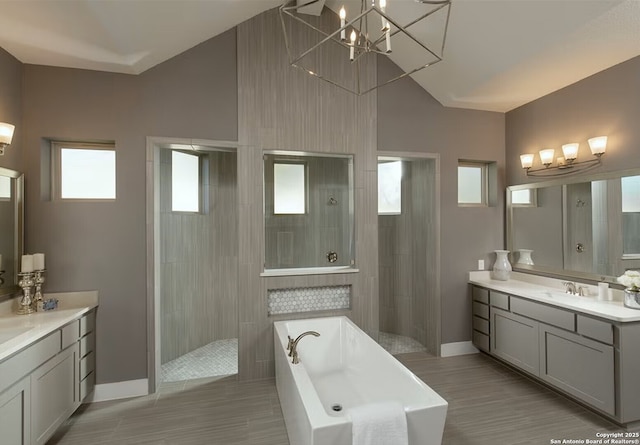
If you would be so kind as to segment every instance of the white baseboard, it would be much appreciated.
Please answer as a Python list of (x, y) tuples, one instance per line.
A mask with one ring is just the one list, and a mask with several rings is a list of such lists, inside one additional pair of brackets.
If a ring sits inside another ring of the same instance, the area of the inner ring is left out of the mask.
[(96, 385), (92, 394), (88, 396), (84, 403), (90, 403), (127, 398), (148, 395), (148, 379), (137, 379), (139, 380), (134, 380)]
[(447, 357), (470, 354), (479, 353), (479, 350), (473, 346), (471, 341), (466, 341), (464, 342), (458, 342), (442, 344), (441, 347), (441, 357)]

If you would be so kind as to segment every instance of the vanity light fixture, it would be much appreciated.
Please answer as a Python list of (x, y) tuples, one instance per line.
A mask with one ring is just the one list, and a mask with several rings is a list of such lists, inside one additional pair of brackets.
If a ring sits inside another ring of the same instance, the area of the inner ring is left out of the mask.
[[(279, 10), (289, 64), (338, 87), (357, 95), (362, 95), (442, 61), (452, 0), (415, 0), (411, 2), (396, 0), (347, 0), (337, 13), (327, 8), (323, 14), (326, 0), (284, 0)], [(415, 52), (410, 63), (401, 74), (387, 79), (371, 77), (371, 70), (375, 57), (392, 55), (392, 42), (402, 42), (403, 49), (412, 48)], [(306, 30), (302, 35), (300, 29)]]
[(4, 149), (11, 144), (13, 135), (14, 134), (15, 126), (11, 124), (0, 122), (0, 155), (4, 155)]
[(569, 143), (562, 146), (564, 157), (558, 157), (556, 161), (556, 165), (552, 165), (554, 160), (555, 150), (551, 148), (541, 150), (539, 153), (541, 163), (544, 167), (533, 169), (534, 154), (524, 154), (520, 156), (521, 164), (522, 168), (525, 169), (527, 176), (559, 176), (576, 173), (582, 171), (595, 167), (601, 164), (601, 156), (606, 153), (607, 136), (601, 136), (589, 139), (588, 141), (592, 154), (595, 158), (583, 161), (576, 162), (578, 155), (579, 143)]

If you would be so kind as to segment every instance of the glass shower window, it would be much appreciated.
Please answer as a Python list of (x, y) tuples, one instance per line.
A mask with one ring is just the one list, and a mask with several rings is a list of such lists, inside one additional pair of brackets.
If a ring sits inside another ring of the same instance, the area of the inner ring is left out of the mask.
[(7, 176), (0, 176), (0, 199), (11, 199), (11, 178)]
[(177, 212), (200, 212), (200, 167), (199, 156), (176, 151), (172, 151), (172, 211)]
[(401, 214), (402, 208), (401, 204), (402, 200), (401, 184), (402, 178), (402, 161), (394, 161), (390, 162), (378, 162), (378, 215), (397, 215)]
[(640, 229), (640, 176), (621, 177), (622, 203), (623, 246), (623, 255), (637, 256), (640, 255), (640, 239), (637, 234)]
[(274, 163), (274, 214), (305, 214), (306, 210), (306, 204), (305, 163)]

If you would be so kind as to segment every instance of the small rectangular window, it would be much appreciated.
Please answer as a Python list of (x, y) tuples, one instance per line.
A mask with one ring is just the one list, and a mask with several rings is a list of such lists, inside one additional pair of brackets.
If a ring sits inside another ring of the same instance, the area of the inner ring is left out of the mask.
[(0, 199), (3, 200), (10, 200), (11, 198), (11, 178), (7, 176), (0, 176)]
[(521, 190), (511, 190), (511, 202), (512, 206), (519, 207), (535, 207), (537, 204), (537, 196), (536, 189), (525, 189)]
[(177, 212), (200, 212), (200, 159), (198, 155), (189, 154), (174, 150), (172, 153), (172, 162), (171, 166), (172, 178), (172, 211)]
[(116, 153), (113, 144), (90, 144), (54, 142), (52, 146), (54, 151), (54, 156), (57, 160), (56, 165), (56, 172), (53, 176), (57, 192), (57, 198), (69, 200), (116, 200)]
[(301, 163), (280, 163), (276, 162), (274, 165), (274, 214), (306, 214), (306, 181), (305, 164)]
[(465, 206), (487, 206), (488, 172), (488, 164), (479, 162), (459, 162), (458, 169), (458, 204)]
[(621, 177), (622, 197), (622, 213), (636, 213), (640, 212), (640, 176)]
[(402, 161), (383, 162), (378, 162), (378, 215), (400, 215), (402, 208), (401, 204), (402, 200), (401, 192), (402, 170)]

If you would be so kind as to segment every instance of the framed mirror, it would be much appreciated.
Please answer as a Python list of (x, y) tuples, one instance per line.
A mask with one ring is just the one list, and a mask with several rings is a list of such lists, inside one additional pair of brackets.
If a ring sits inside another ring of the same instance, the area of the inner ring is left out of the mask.
[(614, 282), (616, 277), (631, 269), (640, 269), (640, 169), (560, 179), (536, 183), (507, 187), (507, 247), (511, 252), (511, 261), (515, 270), (534, 271), (576, 278)]
[(0, 167), (0, 299), (5, 299), (12, 294), (18, 292), (18, 281), (19, 261), (23, 252), (23, 206), (24, 192), (23, 175), (19, 172)]
[(264, 219), (265, 239), (264, 266), (265, 274), (292, 273), (304, 271), (320, 273), (353, 268), (355, 262), (353, 156), (349, 156), (282, 152), (265, 152), (264, 159)]

